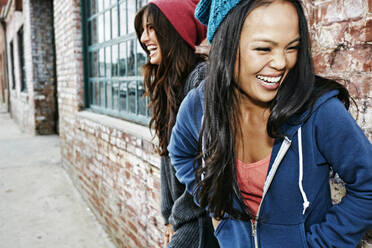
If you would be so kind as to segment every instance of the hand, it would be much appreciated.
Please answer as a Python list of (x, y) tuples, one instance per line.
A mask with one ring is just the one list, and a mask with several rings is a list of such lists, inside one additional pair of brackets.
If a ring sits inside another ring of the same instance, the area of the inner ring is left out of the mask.
[(173, 229), (171, 225), (172, 224), (167, 224), (166, 226), (165, 224), (164, 240), (164, 248), (167, 248), (169, 243), (171, 240), (171, 238), (174, 233)]
[(199, 54), (206, 57), (207, 58), (209, 54), (210, 50), (210, 46), (209, 43), (207, 39), (205, 39), (197, 46), (195, 46), (195, 53), (198, 54)]

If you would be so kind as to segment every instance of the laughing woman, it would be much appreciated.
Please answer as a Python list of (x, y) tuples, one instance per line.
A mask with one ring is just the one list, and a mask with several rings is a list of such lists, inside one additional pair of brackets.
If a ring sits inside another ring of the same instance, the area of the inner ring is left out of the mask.
[(186, 83), (188, 77), (201, 81), (200, 77), (204, 77), (203, 70), (202, 57), (195, 54), (195, 46), (200, 44), (206, 35), (206, 27), (197, 21), (194, 16), (195, 7), (198, 1), (194, 0), (152, 0), (137, 13), (135, 19), (135, 26), (137, 37), (148, 56), (148, 62), (143, 66), (144, 81), (147, 89), (146, 93), (149, 97), (153, 115), (149, 126), (154, 128), (159, 140), (159, 147), (158, 151), (161, 156), (161, 210), (165, 223), (165, 237), (164, 241), (165, 247), (176, 248), (218, 247), (218, 243), (213, 235), (213, 228), (209, 217), (206, 212), (195, 204), (192, 197), (186, 190), (184, 185), (179, 182), (175, 176), (175, 172), (168, 156), (167, 146), (180, 104), (186, 93), (193, 85)]
[[(208, 24), (208, 38), (211, 42), (210, 63), (206, 80), (188, 94), (181, 105), (168, 149), (179, 179), (195, 197), (200, 206), (207, 209), (214, 217), (215, 234), (221, 247), (231, 248), (240, 247), (263, 247), (267, 248), (290, 247), (356, 247), (365, 232), (372, 227), (372, 146), (347, 110), (349, 106), (349, 92), (337, 82), (314, 76), (306, 18), (299, 0), (201, 0), (195, 14), (202, 23)], [(339, 174), (346, 183), (347, 193), (341, 203), (332, 206), (329, 183), (329, 174), (331, 169)]]

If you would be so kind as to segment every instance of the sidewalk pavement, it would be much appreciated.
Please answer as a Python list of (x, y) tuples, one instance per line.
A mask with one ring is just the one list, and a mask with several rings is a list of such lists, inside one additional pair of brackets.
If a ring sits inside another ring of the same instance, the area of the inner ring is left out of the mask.
[(114, 248), (113, 244), (86, 205), (61, 166), (59, 139), (57, 135), (41, 136), (28, 135), (20, 132), (15, 122), (9, 117), (4, 108), (0, 106), (0, 248)]

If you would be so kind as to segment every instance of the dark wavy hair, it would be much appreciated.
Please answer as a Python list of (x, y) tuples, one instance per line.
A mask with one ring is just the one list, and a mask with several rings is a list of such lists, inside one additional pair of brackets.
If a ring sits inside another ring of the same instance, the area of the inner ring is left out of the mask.
[[(161, 156), (168, 156), (167, 147), (172, 129), (175, 123), (177, 114), (180, 104), (184, 97), (184, 86), (188, 75), (197, 64), (202, 61), (201, 57), (195, 54), (194, 49), (183, 39), (156, 5), (152, 4), (148, 4), (139, 10), (135, 17), (135, 29), (139, 42), (143, 31), (142, 23), (143, 15), (147, 15), (147, 20), (154, 28), (159, 45), (162, 57), (159, 65), (151, 64), (149, 59), (143, 67), (144, 82), (146, 89), (145, 96), (149, 96), (149, 103), (148, 108), (152, 108), (152, 117), (149, 124), (149, 128), (154, 128), (159, 140), (159, 146), (157, 150)], [(142, 47), (146, 52), (149, 56), (149, 52), (144, 44), (140, 43)]]
[[(249, 219), (254, 217), (252, 212), (246, 208), (244, 212), (233, 208), (234, 193), (242, 201), (242, 197), (237, 184), (235, 162), (236, 155), (235, 146), (236, 136), (240, 130), (239, 121), (238, 94), (236, 89), (240, 87), (234, 79), (234, 66), (236, 62), (236, 58), (239, 48), (240, 36), (245, 19), (253, 10), (261, 6), (271, 4), (275, 0), (253, 0), (251, 1), (241, 1), (226, 17), (216, 32), (212, 42), (211, 51), (209, 56), (210, 62), (209, 70), (205, 84), (204, 95), (204, 118), (199, 138), (199, 150), (203, 150), (197, 159), (196, 178), (196, 196), (201, 208), (208, 208), (216, 219), (222, 219), (227, 212), (232, 218)], [(282, 125), (293, 116), (307, 110), (311, 110), (317, 98), (325, 92), (336, 88), (341, 91), (341, 97), (347, 107), (349, 103), (347, 90), (341, 85), (333, 81), (319, 78), (315, 78), (310, 48), (310, 42), (306, 18), (300, 0), (282, 0), (292, 3), (296, 9), (299, 19), (300, 45), (299, 45), (296, 65), (290, 71), (278, 90), (277, 94), (270, 104), (270, 114), (267, 124), (267, 132), (271, 138), (281, 138), (285, 135), (281, 129)], [(205, 166), (201, 165), (202, 156), (205, 162)], [(236, 37), (229, 40), (225, 37)]]

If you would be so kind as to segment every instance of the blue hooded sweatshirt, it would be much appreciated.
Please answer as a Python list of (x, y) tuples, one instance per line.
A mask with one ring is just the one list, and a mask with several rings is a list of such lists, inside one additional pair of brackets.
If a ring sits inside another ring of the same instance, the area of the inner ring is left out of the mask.
[[(275, 139), (261, 203), (257, 214), (259, 221), (252, 222), (234, 219), (228, 217), (220, 222), (215, 233), (221, 247), (230, 248), (246, 247), (281, 248), (319, 247), (355, 248), (365, 232), (372, 228), (372, 146), (361, 129), (337, 97), (338, 91), (334, 90), (326, 93), (318, 99), (309, 119), (298, 125), (285, 125), (286, 138)], [(197, 147), (203, 114), (203, 83), (197, 89), (191, 90), (182, 103), (177, 117), (177, 121), (173, 129), (168, 150), (179, 181), (185, 184), (190, 194), (195, 191), (195, 177), (193, 164), (198, 151)], [(329, 183), (330, 167), (346, 182), (347, 194), (339, 204), (332, 205)], [(234, 207), (241, 209), (241, 203), (235, 195), (234, 202)]]

